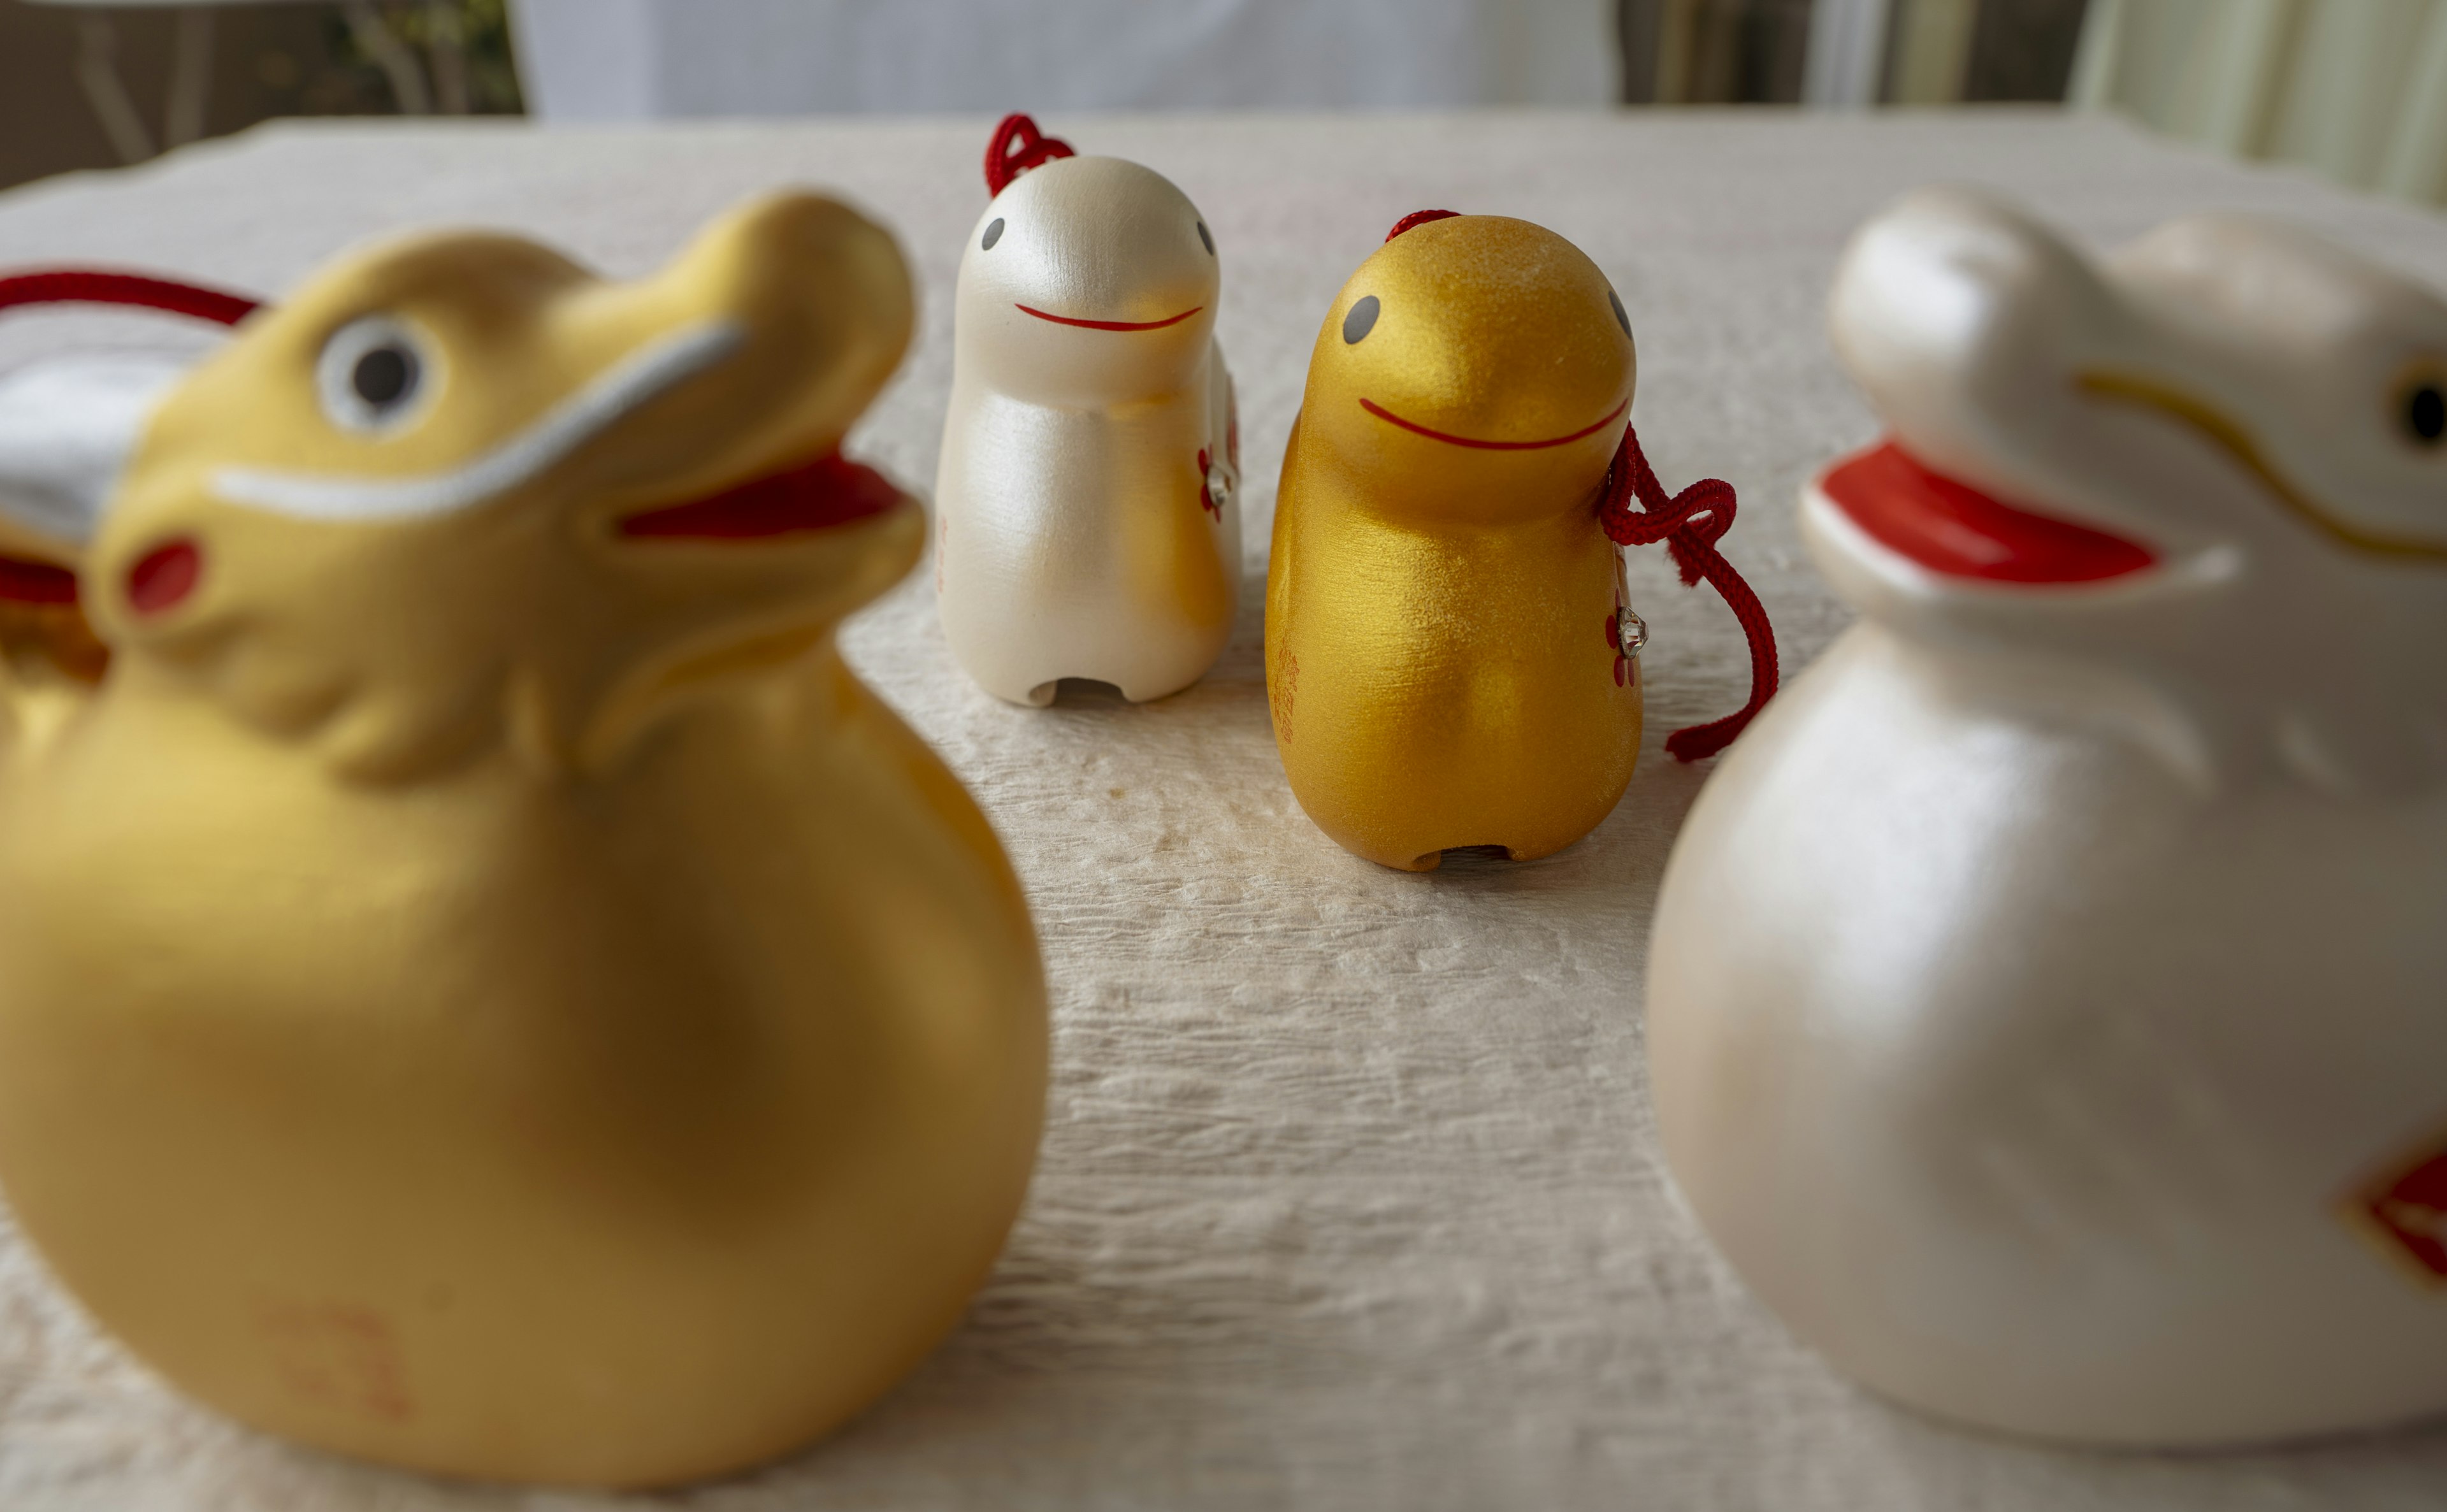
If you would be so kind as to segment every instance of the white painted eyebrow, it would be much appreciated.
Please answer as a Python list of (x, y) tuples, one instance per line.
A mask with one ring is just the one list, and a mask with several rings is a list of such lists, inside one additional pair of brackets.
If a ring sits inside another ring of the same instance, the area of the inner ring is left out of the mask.
[(483, 455), (446, 472), (400, 479), (306, 474), (245, 467), (218, 468), (210, 477), (211, 491), (229, 501), (303, 520), (348, 521), (426, 517), (464, 509), (520, 486), (552, 466), (599, 432), (661, 394), (727, 359), (745, 341), (745, 328), (730, 318), (693, 324), (645, 344), (522, 430)]

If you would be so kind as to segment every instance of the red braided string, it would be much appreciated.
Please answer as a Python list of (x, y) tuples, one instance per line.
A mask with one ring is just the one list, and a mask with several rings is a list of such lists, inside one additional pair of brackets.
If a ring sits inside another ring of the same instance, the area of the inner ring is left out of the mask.
[(141, 307), (233, 326), (260, 306), (258, 300), (173, 280), (129, 274), (68, 268), (47, 269), (0, 276), (0, 308), (47, 303), (84, 303)]
[(1064, 140), (1043, 137), (1033, 118), (1023, 113), (1012, 113), (999, 122), (990, 141), (984, 161), (985, 180), (991, 196), (996, 196), (1022, 173), (1052, 160), (1075, 156), (1074, 149)]
[(1752, 679), (1750, 698), (1740, 710), (1710, 723), (1677, 730), (1666, 742), (1667, 752), (1686, 763), (1717, 753), (1732, 742), (1778, 689), (1778, 666), (1773, 628), (1756, 595), (1715, 547), (1736, 520), (1736, 490), (1718, 479), (1700, 480), (1669, 499), (1645, 459), (1632, 427), (1627, 425), (1601, 492), (1598, 520), (1610, 539), (1622, 545), (1667, 544), (1686, 586), (1696, 586), (1703, 577), (1717, 589), (1743, 627), (1749, 645)]
[(1388, 242), (1418, 225), (1447, 218), (1456, 218), (1463, 213), (1439, 209), (1429, 209), (1413, 212), (1402, 217), (1388, 233), (1384, 239)]

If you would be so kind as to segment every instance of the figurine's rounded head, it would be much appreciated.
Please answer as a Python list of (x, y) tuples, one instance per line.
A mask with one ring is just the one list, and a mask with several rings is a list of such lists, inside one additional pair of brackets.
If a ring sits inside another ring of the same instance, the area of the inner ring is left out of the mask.
[(316, 737), (348, 767), (370, 773), (422, 768), (504, 734), (562, 760), (621, 744), (648, 711), (715, 679), (793, 657), (912, 565), (923, 537), (916, 507), (880, 476), (839, 458), (842, 438), (895, 368), (913, 326), (912, 287), (889, 235), (836, 201), (792, 193), (751, 204), (716, 222), (661, 274), (632, 284), (607, 283), (557, 254), (521, 238), (466, 233), (427, 236), (350, 257), (239, 328), (234, 341), (163, 401), (129, 464), (85, 564), (85, 601), (129, 675), (206, 690), (264, 727)]
[(2023, 602), (2115, 579), (2132, 592), (2267, 575), (2293, 560), (2431, 575), (2447, 590), (2447, 302), (2416, 282), (2289, 224), (2233, 215), (2175, 220), (2102, 264), (2012, 207), (1964, 190), (1915, 194), (1862, 230), (1840, 270), (1831, 307), (1835, 344), (1900, 444), (1884, 475), (1848, 475), (1837, 486), (1864, 538), (1940, 591), (1946, 582), (2020, 585)]
[(1495, 521), (1541, 517), (1586, 506), (1622, 438), (1636, 381), (1636, 353), (1627, 314), (1604, 274), (1573, 244), (1547, 229), (1503, 216), (1411, 217), (1347, 281), (1316, 339), (1299, 423), (1301, 445), (1352, 478), (1357, 494), (1391, 515)]
[(2395, 782), (2418, 744), (2447, 768), (2447, 741), (2391, 733), (2407, 710), (2438, 709), (2447, 667), (2447, 302), (2415, 280), (2285, 222), (2227, 214), (2172, 221), (2110, 259), (2096, 259), (2017, 209), (1973, 191), (1920, 191), (1865, 226), (1845, 256), (1831, 303), (1836, 349), (1893, 433), (1891, 442), (1834, 465), (1805, 499), (1805, 536), (1840, 591), (1869, 615), (1916, 634), (2043, 645), (2056, 654), (2093, 654), (2127, 672), (2160, 667), (2190, 700), (2214, 686), (2235, 709), (2289, 702), (2283, 748), (2328, 772)]
[(1167, 179), (1137, 163), (1105, 157), (1068, 157), (1022, 173), (995, 198), (973, 230), (960, 263), (956, 302), (958, 362), (995, 391), (1043, 404), (1102, 406), (1174, 393), (1189, 382), (1208, 356), (1220, 291), (1220, 265), (1213, 236), (1194, 204)]

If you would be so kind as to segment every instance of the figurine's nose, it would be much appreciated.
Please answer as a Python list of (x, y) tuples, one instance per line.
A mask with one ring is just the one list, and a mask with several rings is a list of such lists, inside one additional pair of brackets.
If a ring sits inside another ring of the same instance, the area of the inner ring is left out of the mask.
[(1970, 191), (1949, 189), (1917, 192), (1863, 229), (1845, 255), (1831, 301), (1831, 334), (1852, 375), (1881, 400), (1881, 407), (1945, 408), (1982, 372), (2057, 383), (2113, 323), (2115, 297), (2075, 250), (2009, 208)]
[(794, 340), (815, 332), (829, 345), (867, 342), (898, 349), (913, 318), (914, 297), (904, 263), (889, 234), (844, 204), (809, 194), (789, 191), (753, 201), (706, 228), (662, 273), (610, 296), (614, 301), (635, 301), (631, 309), (608, 312), (615, 319), (644, 317), (658, 325), (691, 317), (728, 316)]
[(787, 192), (754, 202), (712, 224), (660, 273), (636, 283), (597, 290), (573, 315), (595, 329), (580, 340), (613, 352), (690, 331), (736, 331), (737, 343), (654, 399), (651, 422), (605, 436), (600, 460), (604, 477), (654, 480), (663, 491), (683, 494), (729, 486), (760, 470), (814, 457), (833, 448), (897, 364), (914, 325), (914, 295), (906, 269), (889, 234), (845, 206), (810, 195)]

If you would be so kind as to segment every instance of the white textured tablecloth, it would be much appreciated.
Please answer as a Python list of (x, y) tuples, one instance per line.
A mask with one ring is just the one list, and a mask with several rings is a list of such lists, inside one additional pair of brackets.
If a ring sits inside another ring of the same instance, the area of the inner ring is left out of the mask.
[[(2291, 178), (2234, 169), (2097, 122), (2006, 113), (1836, 119), (1771, 114), (1049, 120), (1083, 149), (1139, 158), (1178, 180), (1214, 226), (1226, 272), (1220, 332), (1242, 387), (1249, 553), (1242, 624), (1220, 667), (1192, 690), (1145, 708), (1091, 700), (1035, 712), (991, 701), (948, 658), (923, 571), (847, 630), (851, 660), (946, 756), (990, 812), (1031, 891), (1053, 978), (1056, 1018), (1051, 1121), (1031, 1201), (967, 1323), (904, 1385), (835, 1440), (760, 1474), (649, 1500), (699, 1509), (1224, 1507), (1914, 1509), (2447, 1507), (2447, 1434), (2432, 1431), (2242, 1458), (2083, 1455), (1971, 1437), (1884, 1406), (1833, 1376), (1750, 1297), (1675, 1203), (1657, 1152), (1641, 1052), (1641, 983), (1652, 898), (1673, 833), (1705, 773), (1662, 758), (1664, 732), (1738, 705), (1744, 652), (1729, 614), (1647, 554), (1634, 586), (1652, 627), (1649, 750), (1620, 809), (1586, 841), (1529, 865), (1464, 860), (1423, 877), (1385, 871), (1341, 852), (1301, 816), (1278, 766), (1262, 692), (1260, 600), (1274, 479), (1320, 312), (1395, 217), (1429, 205), (1525, 216), (1569, 236), (1612, 274), (1640, 333), (1640, 431), (1669, 488), (1712, 472), (1737, 485), (1743, 509), (1726, 552), (1759, 588), (1797, 671), (1845, 621), (1797, 547), (1791, 501), (1807, 468), (1873, 431), (1824, 341), (1820, 302), (1847, 231), (1903, 190), (1930, 180), (1988, 180), (2091, 236), (2120, 240), (2174, 213), (2218, 205), (2283, 210), (2447, 285), (2447, 223)], [(652, 267), (726, 202), (782, 181), (837, 186), (897, 227), (925, 286), (919, 347), (852, 446), (921, 488), (930, 480), (950, 369), (950, 279), (983, 195), (984, 120), (543, 132), (496, 125), (281, 127), (132, 171), (0, 195), (0, 265), (83, 258), (153, 265), (274, 294), (350, 241), (431, 221), (516, 226), (624, 274)], [(598, 1508), (618, 1500), (431, 1483), (283, 1446), (179, 1401), (93, 1330), (14, 1236), (0, 1231), (0, 1509), (189, 1512)], [(23, 313), (0, 322), (0, 369), (60, 346), (200, 340), (135, 318)]]

